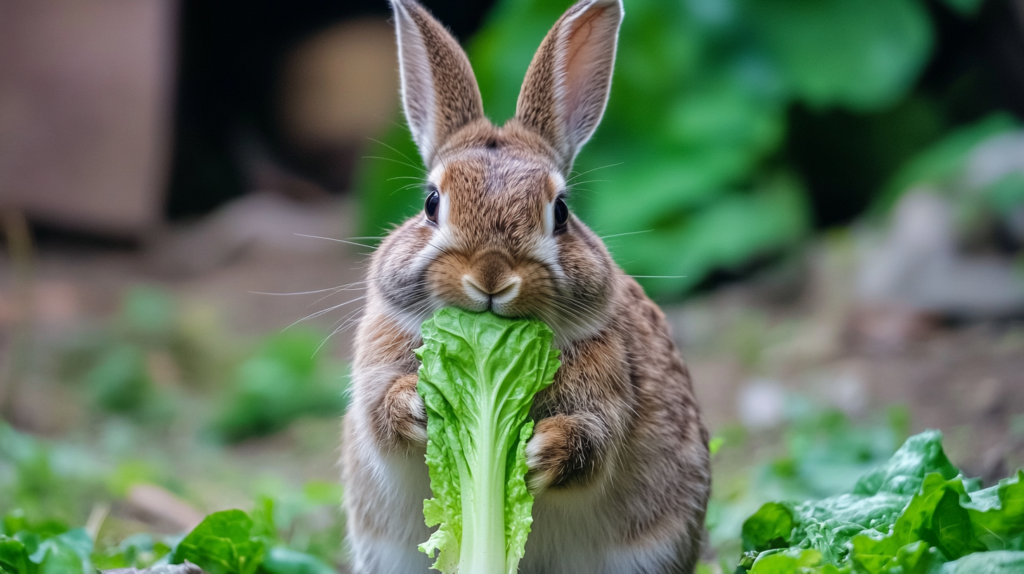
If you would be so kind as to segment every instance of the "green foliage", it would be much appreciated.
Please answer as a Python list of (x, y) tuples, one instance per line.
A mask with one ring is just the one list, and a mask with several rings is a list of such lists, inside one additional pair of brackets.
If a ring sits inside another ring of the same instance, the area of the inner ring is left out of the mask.
[(253, 436), (261, 436), (281, 431), (293, 421), (302, 416), (333, 417), (342, 414), (346, 405), (342, 382), (344, 373), (339, 367), (321, 359), (317, 352), (323, 341), (322, 337), (312, 332), (298, 329), (290, 329), (268, 339), (254, 355), (240, 364), (235, 371), (230, 394), (213, 426), (214, 433), (223, 441), (234, 442)]
[(959, 128), (913, 157), (892, 179), (873, 207), (873, 213), (878, 214), (888, 211), (905, 192), (916, 189), (938, 194), (947, 199), (952, 209), (953, 221), (961, 237), (976, 237), (990, 229), (992, 222), (1008, 217), (1024, 203), (1024, 167), (1015, 164), (999, 165), (999, 157), (1005, 157), (1005, 150), (998, 149), (1005, 144), (1015, 145), (1014, 140), (1019, 137), (1020, 122), (1007, 114), (997, 113), (965, 127)]
[(200, 324), (181, 311), (167, 292), (141, 286), (126, 293), (117, 321), (78, 338), (62, 354), (62, 378), (79, 384), (97, 412), (117, 414), (138, 424), (159, 428), (175, 421), (181, 407), (191, 399), (187, 394), (205, 390), (209, 383), (230, 382), (209, 428), (218, 440), (233, 442), (279, 432), (304, 416), (330, 417), (339, 415), (345, 410), (344, 367), (324, 357), (324, 336), (310, 330), (293, 328), (259, 341), (255, 349), (225, 344), (225, 338), (214, 325)]
[(368, 237), (380, 236), (415, 213), (423, 207), (425, 177), (417, 149), (407, 128), (403, 125), (395, 125), (384, 134), (381, 141), (375, 141), (355, 176), (355, 186), (360, 205), (359, 233)]
[(152, 381), (147, 369), (145, 353), (140, 347), (128, 343), (115, 346), (101, 356), (94, 367), (87, 374), (85, 380), (93, 395), (94, 402), (106, 410), (113, 412), (131, 412), (141, 410), (151, 398), (154, 391)]
[(145, 533), (139, 533), (131, 536), (122, 541), (116, 546), (95, 552), (92, 557), (93, 565), (102, 570), (121, 568), (145, 568), (168, 556), (171, 551), (171, 547), (163, 541), (155, 540), (152, 535)]
[(973, 16), (977, 14), (985, 0), (943, 0), (944, 3), (954, 10), (965, 16)]
[[(254, 530), (270, 542), (272, 547), (266, 559), (265, 568), (284, 568), (272, 565), (279, 563), (301, 562), (311, 569), (314, 562), (332, 564), (344, 562), (345, 557), (338, 544), (345, 538), (344, 521), (339, 519), (338, 507), (342, 497), (341, 486), (336, 483), (314, 481), (305, 484), (300, 491), (279, 485), (257, 497), (255, 507), (251, 515), (255, 524)], [(279, 548), (286, 548), (304, 555), (299, 556), (281, 552)]]
[(943, 139), (922, 151), (895, 174), (873, 208), (876, 213), (888, 211), (903, 192), (915, 186), (923, 186), (935, 191), (945, 192), (951, 197), (958, 199), (965, 195), (975, 195), (974, 190), (966, 189), (961, 183), (971, 153), (981, 144), (992, 137), (1009, 133), (1019, 125), (1010, 115), (995, 114), (949, 134)]
[(516, 573), (530, 529), (533, 498), (526, 486), (526, 443), (534, 427), (528, 415), (535, 394), (552, 383), (559, 364), (558, 351), (552, 348), (553, 332), (538, 320), (509, 320), (489, 313), (479, 314), (450, 308), (437, 311), (422, 327), (424, 345), (415, 351), (422, 364), (419, 373), (418, 391), (426, 404), (428, 429), (427, 460), (433, 497), (423, 504), (427, 526), (440, 526), (419, 549), (431, 556), (440, 551), (433, 567), (447, 574), (458, 572)]
[(743, 524), (743, 544), (747, 554), (738, 571), (754, 574), (850, 572), (857, 574), (900, 574), (972, 571), (1000, 574), (1016, 572), (1024, 551), (1024, 471), (992, 488), (980, 491), (978, 481), (965, 479), (947, 459), (941, 447), (941, 434), (933, 430), (909, 438), (887, 463), (860, 478), (851, 493), (798, 504), (772, 502), (765, 505)]
[(251, 535), (254, 524), (251, 518), (240, 510), (230, 510), (215, 513), (208, 516), (178, 544), (170, 562), (177, 564), (183, 563), (187, 560), (199, 566), (212, 574), (254, 574), (264, 558), (265, 544), (263, 540)]
[(62, 378), (83, 385), (91, 402), (98, 411), (122, 415), (147, 424), (168, 422), (174, 415), (175, 401), (168, 389), (161, 386), (155, 371), (155, 359), (165, 359), (172, 369), (184, 372), (189, 370), (188, 364), (196, 360), (203, 360), (199, 345), (186, 336), (180, 324), (178, 311), (172, 298), (164, 291), (150, 287), (136, 287), (126, 294), (117, 318), (101, 330), (82, 335), (62, 354)]
[[(714, 460), (714, 490), (706, 519), (710, 544), (718, 554), (720, 571), (733, 573), (739, 561), (747, 560), (748, 569), (756, 554), (749, 540), (757, 536), (761, 548), (786, 548), (793, 525), (792, 504), (781, 501), (825, 498), (849, 492), (855, 487), (858, 477), (886, 462), (907, 435), (906, 411), (895, 407), (887, 413), (879, 413), (855, 423), (838, 411), (821, 412), (799, 394), (786, 397), (789, 422), (781, 429), (749, 436), (742, 427), (727, 427), (719, 431), (724, 443)], [(764, 520), (747, 521), (752, 514), (759, 514)], [(742, 551), (749, 551), (752, 556), (740, 557)]]
[(47, 522), (29, 525), (19, 513), (6, 515), (0, 541), (0, 572), (7, 574), (92, 574), (93, 568), (90, 559), (93, 546), (93, 542), (83, 529), (68, 529), (65, 525), (55, 522)]
[[(782, 155), (787, 137), (787, 110), (797, 103), (816, 109), (842, 108), (858, 113), (884, 111), (903, 101), (931, 55), (934, 29), (922, 0), (689, 0), (683, 1), (627, 0), (611, 97), (602, 126), (577, 160), (571, 205), (592, 228), (604, 237), (617, 261), (653, 295), (679, 294), (693, 288), (715, 269), (738, 269), (755, 259), (789, 249), (805, 235), (810, 224), (804, 184)], [(495, 7), (483, 29), (467, 45), (489, 116), (499, 123), (512, 116), (523, 75), (542, 37), (571, 1), (504, 0)], [(376, 235), (422, 208), (419, 157), (406, 130), (395, 127), (369, 155), (376, 158), (364, 164), (358, 181), (365, 235)], [(947, 0), (961, 14), (976, 13), (981, 0)], [(864, 161), (888, 162), (862, 150)], [(901, 123), (906, 114), (896, 114), (887, 121)], [(894, 157), (906, 157), (907, 150), (893, 149)]]
[(116, 546), (94, 552), (94, 542), (84, 529), (70, 529), (62, 523), (51, 521), (30, 525), (19, 512), (6, 515), (0, 535), (0, 574), (93, 574), (97, 569), (144, 568), (159, 564), (181, 564), (188, 560), (211, 574), (333, 574), (336, 570), (318, 557), (284, 546), (274, 533), (266, 533), (246, 512), (230, 510), (212, 514), (176, 544), (175, 548), (146, 534), (133, 535)]
[(336, 574), (336, 570), (319, 559), (310, 555), (285, 548), (277, 547), (270, 550), (267, 554), (262, 564), (262, 570), (269, 574)]
[(755, 0), (749, 3), (749, 21), (758, 36), (763, 39), (765, 49), (779, 69), (784, 82), (795, 97), (814, 107), (841, 105), (854, 109), (871, 110), (892, 104), (906, 92), (924, 64), (931, 50), (932, 32), (925, 6), (914, 0), (865, 1), (861, 0), (835, 0), (812, 2), (801, 0)]
[[(83, 520), (93, 502), (101, 501), (109, 498), (102, 476), (92, 460), (73, 449), (60, 449), (28, 435), (17, 432), (0, 420), (0, 513), (20, 508), (21, 514), (62, 523), (75, 523)], [(5, 529), (12, 532), (22, 529), (11, 524), (12, 515), (7, 516)]]
[(229, 510), (211, 514), (179, 543), (170, 561), (174, 564), (180, 564), (187, 560), (199, 566), (211, 574), (323, 574), (332, 573), (336, 570), (315, 556), (281, 546), (274, 533), (265, 530), (265, 525), (253, 520), (248, 514), (239, 510)]

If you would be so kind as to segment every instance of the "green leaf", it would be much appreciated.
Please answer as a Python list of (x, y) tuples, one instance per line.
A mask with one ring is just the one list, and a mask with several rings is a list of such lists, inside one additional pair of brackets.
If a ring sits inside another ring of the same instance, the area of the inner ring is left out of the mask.
[(777, 64), (795, 95), (813, 106), (821, 107), (839, 105), (858, 110), (878, 109), (894, 103), (911, 87), (926, 62), (932, 46), (932, 30), (927, 12), (920, 2), (913, 0), (753, 0), (749, 21)]
[(145, 568), (151, 566), (158, 560), (167, 555), (170, 550), (165, 544), (155, 541), (152, 535), (145, 533), (139, 533), (122, 540), (118, 545), (93, 554), (92, 559), (95, 566), (102, 570), (121, 568)]
[(104, 409), (116, 412), (129, 412), (141, 409), (151, 395), (153, 387), (147, 366), (145, 352), (137, 345), (125, 343), (112, 347), (86, 375), (86, 382), (97, 404)]
[[(978, 481), (963, 478), (943, 453), (939, 432), (930, 430), (909, 438), (887, 463), (862, 476), (851, 493), (799, 504), (767, 503), (743, 524), (746, 567), (742, 561), (740, 572), (747, 568), (755, 574), (817, 574), (830, 571), (860, 574), (910, 574), (997, 573), (1020, 572), (1019, 552), (1024, 544), (1024, 469), (990, 489), (978, 490)], [(821, 563), (798, 563), (807, 551), (814, 550)]]
[(1022, 549), (1021, 541), (1024, 536), (1024, 470), (1019, 470), (1014, 477), (1002, 480), (997, 486), (970, 494), (970, 503), (964, 504), (977, 535), (983, 544), (990, 550)]
[(246, 513), (239, 510), (229, 510), (215, 513), (208, 516), (179, 543), (171, 560), (172, 564), (180, 564), (187, 560), (199, 566), (211, 574), (254, 574), (262, 561), (264, 554), (264, 542), (250, 535), (255, 524)]
[(440, 526), (419, 549), (431, 556), (439, 552), (434, 568), (444, 572), (516, 572), (530, 528), (533, 498), (525, 485), (526, 464), (525, 445), (533, 429), (528, 413), (535, 394), (552, 383), (559, 364), (550, 328), (538, 320), (511, 320), (488, 313), (479, 314), (450, 308), (437, 311), (422, 327), (424, 345), (415, 351), (422, 364), (417, 388), (427, 408), (428, 441), (426, 458), (434, 497), (424, 502), (424, 514), (427, 526)]
[[(721, 268), (732, 268), (743, 264), (753, 255), (769, 255), (795, 243), (805, 234), (809, 220), (806, 202), (798, 185), (788, 178), (779, 178), (750, 193), (717, 190), (708, 197), (719, 196), (717, 201), (711, 201), (697, 209), (672, 212), (662, 207), (658, 221), (645, 222), (631, 234), (611, 238), (606, 242), (613, 256), (629, 274), (659, 277), (655, 279), (638, 279), (647, 291), (655, 295), (679, 293), (693, 288), (711, 271)], [(611, 212), (595, 218), (597, 229), (611, 229)], [(622, 193), (622, 189), (604, 189), (608, 193)]]
[[(972, 152), (980, 144), (991, 137), (1015, 130), (1019, 122), (1008, 114), (996, 113), (968, 126), (958, 129), (917, 155), (896, 173), (889, 182), (872, 207), (874, 213), (884, 213), (893, 207), (903, 193), (914, 187), (923, 185), (941, 190), (948, 184), (954, 181), (963, 173)], [(999, 201), (999, 194), (997, 190), (994, 201)]]
[(74, 529), (50, 538), (42, 540), (30, 559), (39, 564), (38, 574), (91, 574), (92, 570), (90, 558), (93, 546), (93, 541), (83, 529)]
[(930, 571), (929, 574), (1019, 574), (1024, 571), (1024, 551), (993, 551), (973, 554), (955, 561), (944, 564), (939, 569)]
[(937, 472), (945, 479), (952, 479), (960, 473), (949, 461), (942, 448), (942, 435), (939, 431), (929, 430), (909, 438), (905, 442), (887, 463), (868, 473), (858, 480), (853, 492), (862, 495), (873, 495), (881, 492), (908, 495), (916, 493), (921, 487), (927, 475)]
[(784, 504), (771, 502), (764, 505), (752, 516), (745, 521), (743, 525), (742, 537), (744, 550), (763, 551), (772, 549), (789, 547), (789, 541), (793, 533), (795, 523), (792, 510)]
[[(960, 498), (967, 495), (961, 478), (946, 480), (937, 472), (926, 477), (920, 493), (916, 494), (893, 526), (892, 533), (879, 543), (897, 549), (920, 539), (937, 548), (948, 558), (955, 559), (975, 551), (985, 549), (974, 538), (972, 525), (967, 511), (960, 506)], [(858, 539), (853, 544), (858, 548)]]
[(343, 389), (335, 382), (341, 378), (331, 372), (318, 357), (317, 352), (323, 341), (322, 335), (312, 331), (300, 329), (289, 329), (266, 340), (259, 351), (239, 365), (235, 373), (232, 391), (222, 412), (213, 424), (213, 431), (218, 438), (228, 442), (236, 442), (252, 436), (262, 436), (283, 430), (295, 420), (304, 416), (337, 416), (344, 412), (346, 401)]
[(424, 188), (415, 182), (424, 180), (425, 175), (419, 153), (406, 126), (401, 123), (380, 136), (380, 141), (369, 146), (364, 157), (358, 164), (354, 178), (360, 206), (359, 231), (361, 235), (375, 237), (383, 235), (391, 229), (422, 209), (425, 196)]
[(805, 550), (796, 549), (792, 551), (770, 552), (763, 553), (755, 560), (750, 574), (807, 574), (814, 573), (833, 574), (839, 571), (823, 563), (821, 554), (814, 550)]
[(18, 540), (4, 535), (0, 535), (0, 568), (11, 574), (34, 574), (36, 570), (36, 565), (29, 561), (29, 556), (24, 544)]
[[(945, 475), (957, 476), (958, 470), (949, 463), (941, 448), (941, 432), (927, 431), (907, 440), (888, 462), (863, 476), (857, 483), (852, 493), (794, 505), (768, 503), (743, 523), (744, 549), (757, 551), (798, 546), (816, 549), (827, 563), (838, 566), (846, 561), (853, 541), (853, 548), (859, 551), (865, 562), (879, 563), (871, 567), (877, 572), (894, 558), (901, 547), (920, 538), (908, 536), (876, 540), (863, 532), (874, 532), (879, 538), (899, 521), (929, 472), (941, 482)], [(917, 523), (905, 521), (905, 530), (919, 529)], [(949, 538), (948, 543), (955, 547), (955, 538)], [(949, 530), (950, 537), (960, 531)], [(787, 522), (787, 512), (792, 522)], [(859, 545), (855, 537), (862, 539)]]
[(150, 336), (167, 334), (171, 329), (174, 323), (175, 308), (174, 303), (166, 291), (153, 287), (135, 287), (129, 291), (124, 300), (121, 313), (122, 319), (131, 330), (137, 333)]
[(978, 13), (985, 0), (942, 0), (945, 4), (963, 16), (972, 17)]
[(336, 570), (315, 556), (281, 547), (275, 547), (268, 552), (262, 564), (262, 569), (270, 574), (336, 574)]
[(1024, 171), (1015, 171), (1006, 175), (984, 188), (984, 192), (989, 204), (995, 212), (1005, 216), (1010, 216), (1016, 208), (1024, 204)]

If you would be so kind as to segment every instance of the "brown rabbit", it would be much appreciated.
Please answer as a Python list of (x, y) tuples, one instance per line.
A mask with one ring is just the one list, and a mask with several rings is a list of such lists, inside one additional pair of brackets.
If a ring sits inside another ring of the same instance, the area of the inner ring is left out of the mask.
[(372, 257), (366, 306), (358, 327), (352, 402), (343, 426), (343, 478), (354, 573), (427, 573), (431, 560), (416, 549), (431, 534), (423, 522), (423, 502), (430, 494), (424, 447), (426, 439), (424, 405), (416, 391), (421, 322), (439, 307), (454, 306), (513, 317), (536, 316), (554, 328), (562, 362), (553, 385), (537, 396), (531, 413), (537, 425), (527, 447), (530, 489), (535, 493), (534, 520), (520, 569), (524, 573), (693, 573), (700, 546), (710, 485), (708, 439), (685, 366), (672, 341), (663, 314), (635, 282), (614, 264), (601, 240), (566, 208), (567, 178), (576, 154), (596, 128), (608, 98), (622, 9), (621, 0), (583, 0), (569, 9), (547, 35), (528, 70), (514, 118), (497, 128), (484, 117), (479, 90), (466, 55), (442, 25), (413, 0), (392, 0), (397, 31), (405, 115), (429, 172), (424, 211), (392, 231)]

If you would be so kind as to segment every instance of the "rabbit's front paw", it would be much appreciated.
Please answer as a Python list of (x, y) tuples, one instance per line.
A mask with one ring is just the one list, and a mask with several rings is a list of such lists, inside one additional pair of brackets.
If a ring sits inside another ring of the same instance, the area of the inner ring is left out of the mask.
[(418, 446), (426, 445), (427, 439), (425, 406), (422, 399), (416, 391), (418, 377), (415, 373), (402, 376), (395, 380), (385, 397), (383, 405), (383, 425), (390, 434), (396, 435)]
[(551, 486), (562, 482), (573, 467), (574, 451), (572, 438), (575, 434), (570, 416), (557, 415), (542, 420), (536, 424), (533, 435), (527, 443), (526, 450), (528, 473), (526, 478), (528, 487), (532, 494), (537, 494)]

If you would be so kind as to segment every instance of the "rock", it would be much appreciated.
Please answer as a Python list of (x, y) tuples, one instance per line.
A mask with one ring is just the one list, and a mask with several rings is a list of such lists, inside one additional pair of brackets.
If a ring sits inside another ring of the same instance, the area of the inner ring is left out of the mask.
[(128, 503), (137, 510), (170, 524), (182, 531), (189, 531), (199, 524), (205, 515), (167, 490), (158, 486), (150, 484), (139, 484), (132, 487), (128, 494)]
[(741, 388), (737, 396), (737, 408), (739, 417), (743, 425), (750, 430), (763, 430), (777, 426), (784, 420), (786, 413), (786, 393), (780, 382), (768, 379), (756, 379), (749, 382)]
[(893, 313), (908, 312), (907, 326), (889, 329), (908, 331), (917, 320), (916, 315), (979, 319), (1012, 316), (1024, 313), (1024, 282), (1010, 260), (994, 256), (970, 256), (958, 252), (950, 201), (925, 188), (907, 193), (898, 203), (891, 223), (882, 242), (864, 249), (861, 256), (861, 267), (857, 282), (857, 296), (863, 307), (881, 308)]

